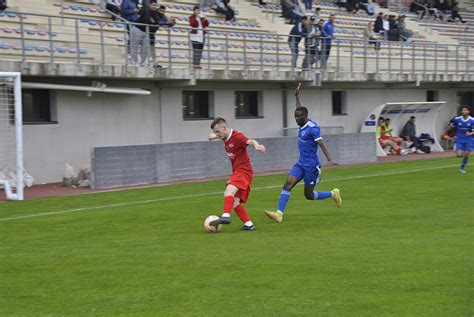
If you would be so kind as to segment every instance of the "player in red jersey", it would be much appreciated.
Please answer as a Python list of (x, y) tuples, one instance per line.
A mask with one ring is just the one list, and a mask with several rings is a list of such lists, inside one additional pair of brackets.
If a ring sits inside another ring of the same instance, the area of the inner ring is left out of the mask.
[(265, 147), (255, 140), (247, 138), (244, 134), (234, 129), (230, 129), (224, 118), (216, 117), (210, 126), (214, 133), (211, 133), (207, 139), (212, 140), (221, 139), (224, 143), (226, 153), (230, 160), (232, 165), (232, 174), (227, 183), (224, 195), (225, 196), (223, 213), (220, 218), (210, 223), (211, 225), (216, 226), (220, 224), (230, 224), (231, 220), (230, 215), (232, 209), (234, 209), (239, 218), (245, 223), (241, 230), (255, 230), (255, 227), (243, 205), (247, 200), (250, 193), (253, 175), (253, 171), (249, 155), (247, 151), (247, 145), (252, 145), (258, 152), (265, 153)]

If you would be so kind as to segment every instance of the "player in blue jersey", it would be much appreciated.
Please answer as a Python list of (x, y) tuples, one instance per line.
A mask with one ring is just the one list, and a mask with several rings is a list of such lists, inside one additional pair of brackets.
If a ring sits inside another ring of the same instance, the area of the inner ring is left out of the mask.
[(462, 173), (466, 173), (465, 168), (467, 164), (470, 153), (473, 149), (474, 145), (474, 118), (470, 116), (470, 108), (467, 106), (463, 106), (461, 109), (461, 116), (456, 117), (452, 119), (450, 125), (456, 129), (455, 149), (457, 157), (463, 157), (462, 161), (461, 166), (459, 170)]
[(335, 165), (333, 162), (320, 134), (320, 127), (316, 122), (308, 118), (308, 111), (306, 107), (302, 107), (299, 99), (301, 83), (299, 83), (295, 93), (296, 99), (296, 108), (294, 114), (296, 122), (299, 127), (298, 139), (299, 159), (289, 172), (279, 198), (277, 211), (265, 211), (266, 215), (278, 223), (282, 222), (285, 209), (290, 197), (291, 191), (299, 181), (304, 180), (304, 194), (307, 200), (319, 200), (331, 198), (335, 201), (337, 207), (341, 207), (342, 201), (339, 189), (335, 188), (331, 191), (326, 192), (318, 191), (314, 191), (315, 186), (320, 182), (321, 174), (321, 169), (320, 160), (317, 152), (319, 146), (328, 160), (328, 164)]

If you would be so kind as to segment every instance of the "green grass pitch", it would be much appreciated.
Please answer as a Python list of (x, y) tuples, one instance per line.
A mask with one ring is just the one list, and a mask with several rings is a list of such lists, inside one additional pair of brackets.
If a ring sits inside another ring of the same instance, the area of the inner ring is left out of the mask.
[(256, 177), (247, 208), (257, 228), (254, 232), (240, 232), (241, 224), (237, 217), (218, 234), (205, 233), (202, 224), (207, 215), (220, 213), (223, 201), (224, 180), (19, 202), (0, 204), (0, 316), (334, 316), (474, 316), (474, 310), (474, 201), (474, 163), (467, 167), (468, 174), (458, 174), (459, 159), (441, 159), (325, 169), (319, 191), (340, 187), (344, 202), (338, 210), (332, 200), (308, 201), (304, 199), (302, 186), (297, 186), (292, 193), (283, 223), (273, 223), (262, 214), (265, 209), (275, 208), (285, 174)]

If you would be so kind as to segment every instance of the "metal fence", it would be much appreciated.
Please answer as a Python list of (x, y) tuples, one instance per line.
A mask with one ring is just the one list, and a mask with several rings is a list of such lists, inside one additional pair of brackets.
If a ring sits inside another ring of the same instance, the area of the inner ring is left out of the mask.
[[(9, 22), (0, 27), (0, 54), (4, 60), (21, 60), (26, 68), (30, 62), (61, 63), (73, 63), (78, 65), (91, 64), (102, 66), (113, 65), (122, 65), (128, 67), (147, 67), (151, 69), (158, 63), (161, 67), (193, 69), (193, 49), (190, 36), (190, 28), (184, 27), (160, 28), (156, 33), (154, 43), (149, 49), (144, 44), (134, 48), (129, 44), (130, 34), (139, 24), (82, 18), (50, 16), (46, 15), (5, 12), (3, 22)], [(464, 45), (383, 41), (369, 41), (355, 33), (336, 33), (336, 38), (332, 40), (327, 64), (320, 58), (329, 47), (322, 38), (317, 49), (313, 50), (315, 62), (305, 66), (306, 70), (312, 72), (332, 72), (336, 74), (364, 74), (384, 72), (389, 74), (422, 73), (442, 74), (440, 73), (467, 74), (473, 69), (473, 47)], [(289, 35), (264, 32), (256, 27), (249, 26), (247, 32), (240, 29), (226, 30), (210, 27), (207, 31), (200, 67), (210, 70), (217, 69), (251, 71), (301, 71), (304, 57), (312, 52), (304, 47), (304, 38), (298, 46), (299, 51), (296, 67), (291, 66), (294, 55), (288, 41)], [(140, 52), (144, 50), (145, 60), (132, 60), (130, 53), (136, 48)], [(155, 51), (157, 57), (153, 60), (151, 50)], [(145, 26), (147, 33), (151, 26)]]

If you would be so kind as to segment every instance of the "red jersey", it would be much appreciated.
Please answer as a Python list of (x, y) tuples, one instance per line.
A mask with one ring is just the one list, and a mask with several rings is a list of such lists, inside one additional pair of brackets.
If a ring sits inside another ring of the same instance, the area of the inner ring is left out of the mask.
[(229, 136), (224, 142), (225, 151), (231, 162), (232, 166), (232, 173), (244, 172), (242, 173), (253, 175), (253, 170), (251, 164), (249, 155), (247, 151), (247, 142), (249, 139), (242, 133), (231, 128)]

